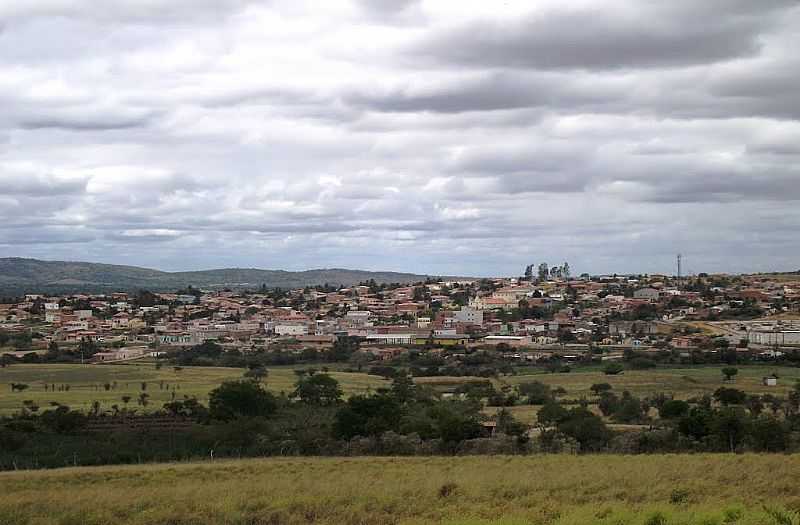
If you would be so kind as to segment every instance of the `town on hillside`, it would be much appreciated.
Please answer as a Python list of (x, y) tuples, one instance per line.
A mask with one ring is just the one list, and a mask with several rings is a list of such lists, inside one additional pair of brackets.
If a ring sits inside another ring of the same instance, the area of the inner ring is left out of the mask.
[[(266, 354), (266, 364), (292, 364), (327, 360), (350, 362), (360, 370), (403, 364), (414, 375), (476, 375), (486, 377), (518, 366), (568, 366), (573, 362), (605, 362), (629, 358), (634, 352), (643, 368), (661, 361), (680, 364), (792, 359), (800, 343), (800, 275), (786, 274), (669, 276), (665, 275), (609, 275), (572, 277), (568, 264), (528, 266), (523, 277), (449, 280), (430, 279), (412, 285), (366, 282), (350, 287), (328, 285), (288, 290), (270, 289), (209, 291), (191, 287), (166, 293), (149, 291), (53, 296), (30, 293), (23, 297), (5, 298), (0, 306), (0, 347), (6, 347), (2, 362), (58, 362), (117, 363), (152, 357), (168, 357), (212, 340), (229, 355)], [(330, 357), (337, 341), (350, 341), (346, 355)]]

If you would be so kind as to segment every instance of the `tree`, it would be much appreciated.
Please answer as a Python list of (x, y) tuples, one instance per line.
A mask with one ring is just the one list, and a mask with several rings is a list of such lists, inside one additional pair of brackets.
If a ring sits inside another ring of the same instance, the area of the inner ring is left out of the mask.
[(338, 381), (334, 378), (326, 374), (314, 374), (314, 375), (298, 379), (294, 393), (302, 402), (315, 405), (326, 406), (335, 404), (339, 402), (343, 394)]
[(760, 451), (777, 452), (786, 450), (790, 434), (785, 424), (773, 417), (766, 416), (762, 416), (753, 419), (750, 425), (748, 436), (748, 440), (755, 449)]
[(515, 436), (519, 438), (523, 437), (528, 429), (526, 425), (516, 420), (510, 412), (504, 408), (496, 414), (496, 431), (511, 436)]
[(390, 389), (395, 398), (401, 403), (405, 403), (413, 399), (415, 391), (415, 386), (412, 378), (404, 369), (394, 376)]
[(613, 411), (612, 416), (613, 420), (622, 423), (637, 423), (643, 420), (645, 416), (641, 401), (626, 391), (623, 394), (615, 410)]
[(149, 396), (150, 395), (145, 392), (141, 392), (138, 397), (137, 400), (138, 404), (144, 407), (148, 406), (149, 400)]
[(692, 407), (687, 414), (680, 419), (678, 425), (679, 432), (696, 440), (701, 440), (710, 433), (710, 429), (712, 414), (710, 409), (703, 407)]
[(614, 362), (609, 363), (603, 367), (603, 373), (607, 375), (617, 375), (623, 372), (624, 368), (622, 364)]
[(209, 411), (211, 418), (226, 421), (239, 417), (247, 417), (268, 416), (274, 413), (277, 407), (275, 396), (263, 389), (261, 385), (252, 381), (227, 381), (209, 393)]
[(718, 438), (721, 443), (725, 444), (730, 452), (734, 452), (746, 434), (746, 419), (741, 409), (728, 408), (726, 407), (716, 413), (711, 422), (711, 428), (712, 434)]
[(605, 392), (612, 391), (612, 386), (607, 383), (596, 383), (591, 385), (590, 389), (594, 395), (598, 396)]
[(745, 403), (747, 399), (747, 394), (740, 390), (732, 388), (720, 387), (712, 394), (715, 400), (724, 406), (735, 405), (741, 405)]
[(567, 418), (568, 412), (561, 404), (554, 400), (550, 400), (544, 404), (537, 414), (537, 422), (544, 427), (552, 426), (562, 422)]
[(395, 431), (399, 429), (402, 412), (399, 402), (392, 396), (380, 394), (373, 396), (353, 396), (349, 398), (344, 406), (336, 412), (334, 426), (334, 435), (339, 438), (350, 439), (356, 436), (373, 436), (389, 431)]
[(563, 264), (562, 269), (561, 269), (563, 277), (565, 280), (569, 280), (571, 274), (571, 270), (568, 262), (565, 261)]
[(538, 381), (531, 381), (533, 382), (521, 383), (518, 387), (521, 396), (526, 397), (527, 404), (536, 405), (542, 405), (553, 398), (551, 390), (549, 386)]
[(359, 348), (359, 341), (357, 337), (343, 336), (337, 337), (337, 338), (327, 356), (329, 361), (338, 362), (347, 361)]
[(608, 417), (612, 415), (616, 411), (619, 404), (619, 398), (612, 392), (608, 391), (601, 394), (600, 399), (598, 403), (598, 407), (603, 415)]
[(244, 374), (244, 377), (255, 381), (260, 382), (268, 376), (268, 370), (264, 367), (260, 365), (250, 367)]
[(82, 338), (78, 346), (78, 351), (82, 360), (89, 358), (99, 351), (99, 349), (93, 340), (88, 338)]
[(663, 419), (675, 419), (683, 417), (689, 412), (690, 406), (686, 401), (672, 399), (674, 400), (669, 400), (663, 403), (659, 410), (659, 416)]
[(656, 362), (652, 359), (644, 357), (635, 357), (629, 361), (629, 365), (632, 369), (637, 370), (642, 370), (655, 368), (657, 366)]
[(607, 445), (611, 437), (611, 433), (601, 418), (584, 408), (572, 408), (564, 420), (558, 424), (558, 430), (562, 433), (576, 440), (580, 445), (582, 451), (596, 451), (600, 450)]
[(53, 340), (48, 344), (47, 357), (49, 359), (56, 359), (60, 355), (60, 351), (57, 342)]
[(734, 377), (738, 374), (738, 369), (734, 367), (724, 367), (721, 371), (724, 376), (725, 381), (732, 381)]

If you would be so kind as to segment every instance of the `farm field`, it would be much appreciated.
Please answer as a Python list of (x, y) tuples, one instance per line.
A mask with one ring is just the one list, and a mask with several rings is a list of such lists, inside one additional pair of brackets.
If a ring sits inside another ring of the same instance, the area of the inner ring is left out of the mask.
[[(185, 395), (197, 397), (202, 403), (207, 404), (208, 393), (224, 381), (238, 379), (243, 376), (244, 369), (211, 367), (184, 367), (179, 372), (167, 365), (158, 370), (152, 362), (134, 362), (125, 364), (103, 365), (45, 364), (18, 364), (5, 368), (0, 368), (0, 414), (7, 414), (19, 410), (25, 400), (30, 400), (44, 409), (53, 401), (75, 408), (89, 408), (93, 401), (99, 401), (104, 410), (110, 410), (113, 404), (124, 407), (123, 396), (131, 396), (128, 407), (142, 409), (137, 403), (143, 381), (147, 383), (148, 405), (144, 410), (157, 409), (172, 399), (172, 391), (179, 400)], [(340, 381), (345, 394), (364, 392), (386, 384), (382, 378), (365, 374), (332, 371), (331, 375)], [(265, 381), (266, 388), (277, 393), (292, 391), (296, 378), (293, 369), (286, 367), (269, 369), (269, 374)], [(10, 383), (23, 383), (30, 386), (22, 392), (11, 392)], [(116, 384), (116, 388), (107, 391), (103, 388), (104, 383)], [(45, 384), (56, 385), (56, 391), (45, 391)], [(59, 390), (59, 385), (69, 385), (69, 390)]]
[(229, 524), (324, 524), (468, 525), (685, 524), (795, 524), (800, 506), (800, 486), (795, 482), (800, 463), (799, 456), (763, 455), (718, 455), (580, 456), (526, 456), (403, 458), (285, 458), (154, 465), (9, 472), (0, 474), (0, 523), (19, 525), (80, 523), (84, 525)]

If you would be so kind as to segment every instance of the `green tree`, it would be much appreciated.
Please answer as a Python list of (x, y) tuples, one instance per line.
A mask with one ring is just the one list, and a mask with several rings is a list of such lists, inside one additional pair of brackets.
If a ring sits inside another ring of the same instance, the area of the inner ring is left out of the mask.
[(260, 365), (256, 365), (251, 367), (244, 373), (244, 377), (255, 381), (260, 382), (268, 376), (268, 369)]
[(337, 337), (337, 338), (327, 356), (328, 360), (334, 362), (341, 362), (348, 361), (353, 354), (358, 351), (360, 345), (358, 338), (347, 336)]
[(350, 439), (356, 436), (369, 436), (378, 435), (388, 431), (398, 431), (402, 415), (402, 408), (396, 398), (390, 395), (379, 394), (374, 396), (351, 396), (344, 405), (336, 412), (334, 426), (334, 435), (339, 438)]
[(734, 367), (724, 367), (721, 371), (726, 381), (732, 381), (734, 377), (738, 374), (738, 369)]
[(663, 419), (675, 419), (683, 417), (689, 412), (690, 406), (686, 401), (672, 399), (674, 400), (669, 400), (663, 403), (659, 410), (659, 416)]
[(747, 400), (747, 394), (740, 390), (732, 388), (720, 387), (713, 394), (714, 399), (721, 404), (725, 406), (734, 405), (743, 405)]
[(746, 417), (741, 409), (738, 409), (726, 407), (718, 411), (713, 418), (711, 422), (711, 427), (712, 435), (717, 437), (720, 443), (731, 452), (734, 452), (746, 435)]
[(558, 430), (562, 433), (576, 440), (580, 445), (582, 451), (598, 451), (604, 448), (608, 443), (611, 437), (611, 433), (600, 417), (583, 408), (574, 408), (569, 411), (565, 420), (558, 424)]
[(645, 419), (645, 415), (641, 401), (626, 391), (623, 394), (617, 406), (612, 415), (613, 420), (622, 423), (637, 423)]
[(599, 396), (603, 393), (607, 392), (612, 390), (612, 386), (608, 383), (596, 383), (591, 385), (590, 389), (594, 395)]
[(396, 399), (401, 403), (405, 403), (413, 399), (415, 392), (415, 386), (412, 378), (405, 370), (401, 370), (393, 379), (390, 390)]
[(518, 385), (518, 389), (521, 396), (525, 397), (528, 404), (535, 405), (542, 405), (553, 398), (551, 388), (547, 385), (538, 381), (532, 381), (530, 382), (522, 383)]
[(226, 421), (241, 417), (247, 417), (268, 416), (274, 413), (277, 408), (277, 402), (274, 395), (263, 389), (261, 385), (252, 381), (227, 381), (209, 393), (209, 411), (211, 418)]
[(550, 400), (541, 407), (537, 414), (537, 420), (540, 425), (544, 427), (548, 427), (556, 425), (565, 420), (568, 416), (568, 412), (561, 404), (554, 400)]
[(327, 374), (320, 373), (298, 379), (294, 393), (302, 402), (315, 405), (326, 406), (338, 403), (341, 399), (343, 393), (338, 381), (334, 378)]

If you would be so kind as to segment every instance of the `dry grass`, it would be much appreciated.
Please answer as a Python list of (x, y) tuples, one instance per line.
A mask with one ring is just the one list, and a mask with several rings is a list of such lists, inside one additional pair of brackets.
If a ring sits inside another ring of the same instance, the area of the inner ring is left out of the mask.
[[(503, 378), (504, 383), (513, 384), (532, 381), (540, 381), (554, 387), (563, 387), (567, 392), (566, 397), (577, 398), (582, 396), (591, 397), (590, 385), (597, 383), (609, 383), (617, 393), (626, 390), (637, 396), (645, 396), (660, 392), (671, 393), (678, 398), (687, 398), (712, 393), (721, 386), (737, 388), (752, 394), (771, 394), (785, 396), (800, 377), (800, 368), (769, 366), (740, 366), (738, 374), (733, 382), (724, 382), (721, 372), (722, 366), (708, 366), (685, 368), (662, 368), (640, 371), (631, 370), (615, 376), (606, 375), (597, 369), (576, 371), (560, 374), (543, 374), (512, 376)], [(778, 387), (767, 387), (762, 384), (762, 377), (776, 373), (780, 376)]]
[[(141, 382), (147, 382), (146, 392), (149, 396), (149, 410), (161, 408), (163, 404), (171, 399), (173, 388), (178, 399), (185, 395), (197, 397), (202, 403), (207, 404), (208, 393), (224, 381), (242, 378), (244, 369), (212, 367), (185, 367), (177, 372), (168, 364), (157, 370), (155, 364), (147, 362), (111, 365), (37, 364), (19, 364), (0, 369), (0, 414), (7, 414), (19, 410), (25, 400), (31, 400), (43, 408), (47, 408), (50, 402), (54, 401), (76, 408), (88, 409), (95, 400), (100, 402), (106, 411), (114, 404), (123, 407), (122, 396), (131, 396), (129, 408), (138, 408), (136, 400), (141, 391)], [(346, 394), (363, 393), (389, 384), (385, 379), (367, 374), (338, 372), (333, 371), (331, 375), (339, 380)], [(296, 376), (292, 368), (280, 367), (269, 370), (269, 375), (265, 381), (265, 387), (275, 392), (290, 392), (294, 387)], [(69, 391), (45, 391), (45, 384), (69, 384)], [(11, 392), (9, 383), (24, 383), (30, 386), (23, 392)], [(116, 390), (105, 391), (102, 386), (106, 382), (117, 382)]]
[(455, 458), (325, 458), (275, 459), (147, 466), (86, 468), (0, 474), (0, 525), (96, 524), (141, 525), (172, 524), (389, 524), (551, 524), (556, 525), (600, 523), (611, 524), (745, 524), (798, 523), (794, 510), (800, 509), (800, 487), (796, 482), (800, 457), (772, 455), (696, 455), (598, 456), (463, 457)]

